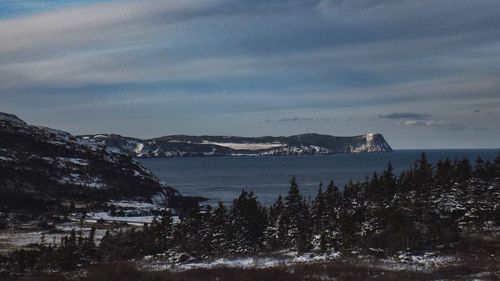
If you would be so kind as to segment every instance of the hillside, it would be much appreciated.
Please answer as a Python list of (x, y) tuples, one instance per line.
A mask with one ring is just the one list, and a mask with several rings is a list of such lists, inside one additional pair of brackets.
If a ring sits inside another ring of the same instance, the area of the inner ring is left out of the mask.
[(197, 136), (175, 135), (143, 140), (113, 134), (109, 135), (101, 134), (99, 135), (87, 135), (77, 137), (82, 142), (97, 145), (103, 145), (116, 152), (122, 152), (134, 157), (186, 157), (209, 156), (227, 156), (304, 155), (346, 153), (371, 153), (390, 152), (393, 150), (381, 134), (371, 134), (349, 137), (343, 137), (315, 134), (304, 134), (285, 137), (274, 137), (270, 136), (260, 137), (214, 136)]
[(71, 202), (96, 203), (112, 200), (134, 200), (157, 203), (164, 206), (178, 208), (185, 204), (191, 204), (190, 200), (181, 196), (176, 190), (162, 186), (153, 174), (132, 159), (128, 155), (109, 150), (103, 146), (85, 143), (68, 133), (48, 128), (28, 125), (22, 120), (11, 114), (0, 113), (0, 212), (31, 211), (35, 212), (61, 210)]

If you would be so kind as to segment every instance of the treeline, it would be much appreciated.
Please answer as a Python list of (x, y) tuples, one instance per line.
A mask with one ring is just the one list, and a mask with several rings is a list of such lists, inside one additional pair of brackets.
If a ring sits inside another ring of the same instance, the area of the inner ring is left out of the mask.
[(55, 240), (48, 244), (43, 235), (37, 249), (27, 250), (21, 250), (13, 252), (5, 257), (0, 257), (0, 264), (5, 266), (0, 268), (4, 268), (5, 272), (0, 271), (0, 277), (7, 272), (14, 273), (40, 271), (51, 271), (56, 270), (67, 271), (76, 269), (77, 267), (99, 259), (98, 253), (98, 249), (95, 242), (95, 236), (96, 228), (92, 227), (87, 237), (84, 237), (81, 231), (77, 233), (75, 230), (72, 230), (69, 236), (62, 237), (57, 245)]
[[(243, 191), (228, 207), (221, 203), (217, 207), (206, 210), (193, 209), (178, 222), (167, 210), (156, 220), (140, 229), (132, 228), (112, 233), (108, 231), (97, 247), (92, 236), (85, 238), (72, 235), (60, 245), (44, 246), (32, 251), (18, 251), (4, 258), (4, 264), (8, 264), (12, 270), (20, 271), (27, 270), (69, 269), (95, 261), (107, 261), (140, 258), (147, 255), (164, 254), (168, 257), (176, 257), (178, 262), (184, 259), (250, 254), (283, 250), (293, 250), (299, 252), (341, 252), (348, 253), (355, 251), (379, 255), (389, 255), (399, 251), (428, 251), (443, 250), (458, 251), (469, 246), (469, 233), (487, 234), (500, 229), (500, 153), (492, 163), (478, 158), (472, 163), (467, 159), (451, 161), (447, 159), (432, 165), (423, 153), (413, 168), (395, 176), (391, 162), (381, 174), (375, 173), (364, 181), (356, 183), (349, 182), (341, 191), (332, 181), (324, 187), (321, 183), (316, 198), (305, 198), (301, 196), (296, 179), (292, 178), (288, 195), (281, 197), (269, 208), (262, 206), (252, 192)], [(487, 243), (481, 246), (488, 247)]]

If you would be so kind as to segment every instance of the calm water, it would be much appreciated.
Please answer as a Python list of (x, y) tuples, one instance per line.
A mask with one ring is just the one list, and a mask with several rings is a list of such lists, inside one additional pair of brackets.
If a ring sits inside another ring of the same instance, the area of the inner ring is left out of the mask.
[[(351, 179), (355, 181), (363, 179), (374, 172), (381, 172), (386, 168), (388, 161), (392, 162), (396, 175), (403, 170), (411, 167), (420, 156), (423, 150), (399, 150), (392, 153), (374, 154), (341, 154), (318, 156), (282, 156), (260, 157), (228, 157), (182, 158), (142, 159), (140, 161), (168, 185), (176, 188), (184, 195), (202, 196), (210, 199), (209, 203), (223, 202), (228, 203), (234, 198), (238, 196), (242, 189), (252, 190), (263, 204), (268, 205), (275, 201), (279, 194), (285, 195), (289, 187), (289, 182), (292, 175), (296, 175), (302, 195), (314, 197), (322, 180), (326, 184), (333, 179), (337, 186), (342, 186)], [(425, 150), (428, 160), (433, 163), (448, 156), (450, 159), (466, 157), (473, 160), (479, 155), (484, 159), (494, 159), (499, 150), (481, 149), (473, 150)]]

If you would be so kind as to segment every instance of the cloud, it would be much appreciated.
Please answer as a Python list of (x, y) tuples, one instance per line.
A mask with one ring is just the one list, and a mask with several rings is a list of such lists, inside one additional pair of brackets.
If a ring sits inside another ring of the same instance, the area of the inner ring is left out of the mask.
[(423, 127), (436, 128), (440, 130), (462, 131), (468, 128), (463, 124), (455, 123), (451, 123), (439, 120), (408, 120), (401, 123), (405, 126), (418, 127)]
[[(398, 103), (417, 100), (457, 98), (491, 98), (498, 87), (495, 59), (500, 53), (494, 46), (497, 30), (462, 32), (458, 27), (451, 35), (429, 32), (409, 37), (395, 28), (389, 37), (375, 28), (370, 38), (355, 36), (360, 30), (354, 29), (351, 36), (317, 36), (323, 34), (351, 34), (348, 29), (324, 23), (315, 16), (315, 5), (305, 3), (284, 5), (278, 1), (248, 5), (243, 3), (211, 0), (203, 1), (151, 1), (108, 2), (94, 5), (55, 10), (50, 12), (0, 21), (0, 41), (5, 42), (0, 48), (0, 90), (17, 94), (62, 89), (68, 93), (92, 86), (93, 91), (106, 93), (113, 88), (126, 89), (131, 85), (141, 87), (143, 92), (163, 92), (166, 97), (172, 88), (202, 95), (209, 95), (213, 92), (249, 93), (249, 98), (257, 92), (279, 96), (291, 96), (298, 101), (306, 100), (305, 106), (346, 106), (352, 103), (361, 106), (374, 103)], [(336, 8), (348, 6), (352, 13), (383, 6), (412, 6), (411, 1), (372, 1), (325, 1)], [(484, 21), (494, 21), (485, 10)], [(462, 59), (464, 52), (471, 55), (466, 61)], [(281, 5), (279, 12), (270, 8)]]
[(380, 113), (379, 118), (388, 119), (425, 119), (431, 116), (430, 114), (424, 114), (408, 112), (396, 112), (388, 114), (385, 115), (381, 114)]
[(264, 121), (269, 122), (301, 122), (305, 121), (307, 122), (326, 121), (332, 121), (337, 119), (335, 118), (320, 118), (302, 117), (293, 117), (289, 118), (273, 119), (267, 119)]
[[(421, 120), (408, 125), (448, 130), (461, 130), (460, 124), (474, 124), (478, 127), (490, 128), (491, 139), (498, 139), (499, 125), (492, 120), (500, 103), (500, 65), (500, 19), (497, 14), (500, 5), (499, 1), (435, 0), (328, 0), (294, 1), (160, 0), (96, 1), (69, 0), (61, 7), (58, 0), (42, 11), (13, 13), (0, 21), (0, 109), (57, 124), (70, 119), (69, 129), (100, 127), (103, 122), (89, 120), (89, 110), (100, 119), (114, 118), (128, 120), (132, 113), (138, 123), (179, 124), (199, 113), (212, 115), (223, 122), (211, 124), (193, 121), (192, 130), (214, 130), (231, 126), (222, 115), (235, 113), (248, 114), (255, 131), (265, 127), (270, 131), (279, 127), (279, 122), (291, 122), (319, 129), (333, 130), (328, 118), (322, 119), (316, 116), (328, 116), (335, 109), (335, 116), (346, 121), (335, 125), (335, 129), (343, 127), (346, 131), (366, 129), (376, 130), (378, 126), (387, 126), (389, 135), (400, 136), (401, 128), (374, 117), (402, 121)], [(456, 120), (453, 125), (422, 112), (438, 112), (442, 120)], [(483, 132), (468, 125), (470, 139)], [(115, 130), (140, 130), (123, 124)], [(244, 135), (248, 126), (236, 126)], [(473, 114), (470, 110), (478, 108), (482, 114)], [(467, 109), (467, 113), (456, 111), (458, 107)], [(347, 113), (337, 116), (342, 109)], [(427, 137), (436, 138), (430, 132)]]
[[(418, 28), (409, 30), (409, 33), (416, 33), (420, 30), (423, 29), (429, 32), (432, 26), (434, 32), (450, 31), (459, 27), (463, 29), (474, 28), (485, 25), (484, 19), (492, 17), (495, 12), (489, 9), (498, 8), (496, 1), (492, 0), (482, 1), (480, 5), (473, 1), (439, 0), (441, 1), (425, 0), (416, 1), (410, 0), (320, 0), (316, 2), (316, 9), (323, 15), (331, 19), (336, 19), (346, 23), (354, 24), (358, 25), (367, 24), (377, 25), (382, 23), (401, 24), (399, 28), (405, 28), (405, 23), (411, 22), (419, 25)], [(466, 17), (457, 22), (456, 15), (465, 10), (468, 12)]]

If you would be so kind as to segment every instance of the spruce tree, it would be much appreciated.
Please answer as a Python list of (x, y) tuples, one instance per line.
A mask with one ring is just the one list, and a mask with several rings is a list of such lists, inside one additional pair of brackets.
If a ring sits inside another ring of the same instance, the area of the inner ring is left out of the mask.
[(494, 160), (494, 165), (498, 176), (499, 174), (500, 176), (500, 151), (499, 151), (496, 158)]
[(475, 162), (473, 175), (482, 179), (487, 179), (488, 177), (487, 172), (484, 161), (483, 160), (479, 155), (475, 161)]
[(292, 177), (288, 194), (285, 199), (286, 214), (288, 225), (287, 224), (288, 231), (287, 235), (288, 237), (287, 241), (300, 252), (303, 252), (309, 250), (311, 246), (311, 232), (310, 225), (311, 221), (310, 216), (309, 207), (303, 199), (300, 193), (295, 177)]
[(312, 248), (312, 237), (313, 233), (312, 228), (313, 224), (312, 223), (312, 219), (310, 210), (309, 205), (304, 199), (302, 203), (301, 213), (299, 218), (298, 237), (296, 245), (297, 250), (300, 254), (308, 251)]
[(378, 174), (375, 172), (374, 172), (372, 177), (369, 181), (368, 196), (368, 198), (374, 199), (380, 197), (382, 194), (383, 196), (383, 190), (381, 184), (381, 180), (383, 179), (379, 179)]
[(237, 246), (236, 252), (241, 253), (247, 253), (254, 252), (262, 246), (265, 228), (266, 227), (267, 219), (265, 211), (260, 205), (252, 192), (249, 193), (243, 190), (239, 197), (233, 201), (232, 211), (232, 222), (234, 234), (234, 245)]
[(213, 251), (216, 256), (220, 256), (224, 255), (227, 250), (229, 246), (229, 242), (232, 238), (231, 237), (231, 228), (230, 221), (228, 215), (227, 209), (221, 201), (212, 213), (210, 225), (211, 223), (212, 240), (211, 242)]
[[(339, 219), (340, 210), (342, 202), (343, 195), (339, 191), (333, 180), (331, 180), (328, 185), (326, 191), (323, 196), (324, 196), (324, 206), (325, 210), (323, 214), (322, 224), (325, 226), (321, 237), (322, 243), (325, 243), (328, 249), (334, 248), (334, 249), (338, 248)], [(349, 183), (352, 185), (352, 182)]]
[(465, 180), (469, 179), (472, 175), (472, 169), (469, 163), (469, 160), (465, 158), (457, 162), (455, 171), (455, 175), (457, 179), (462, 181)]
[(162, 211), (162, 215), (160, 220), (158, 224), (159, 245), (162, 251), (166, 251), (172, 247), (174, 243), (174, 226), (172, 214), (170, 210)]
[(418, 187), (419, 187), (430, 182), (432, 178), (432, 166), (427, 160), (427, 158), (425, 152), (422, 152), (420, 160), (417, 161), (417, 166), (415, 172), (415, 182)]
[(287, 227), (288, 224), (286, 220), (285, 207), (281, 195), (279, 195), (277, 200), (269, 209), (269, 213), (268, 224), (265, 233), (265, 240), (268, 248), (272, 250), (276, 250), (281, 249), (287, 244), (286, 242), (287, 236), (286, 236), (288, 228)]
[(327, 211), (325, 208), (325, 198), (324, 194), (322, 190), (322, 184), (320, 184), (317, 195), (313, 202), (312, 208), (312, 212), (311, 217), (312, 215), (313, 229), (313, 234), (317, 241), (312, 241), (316, 246), (321, 249), (322, 252), (326, 251), (326, 231), (327, 225), (324, 223), (325, 213)]
[(88, 236), (85, 242), (83, 251), (87, 256), (91, 257), (95, 255), (96, 247), (95, 241), (95, 237), (96, 227), (94, 226), (92, 226)]
[(391, 195), (394, 193), (396, 185), (396, 181), (395, 177), (393, 173), (393, 167), (391, 162), (389, 161), (386, 169), (382, 174), (382, 180), (384, 195)]
[(191, 210), (176, 228), (175, 238), (181, 251), (186, 252), (194, 256), (198, 256), (206, 254), (206, 242), (207, 229), (205, 217), (199, 211), (195, 210)]
[(299, 226), (301, 222), (300, 219), (300, 214), (302, 210), (302, 200), (295, 177), (292, 177), (290, 184), (290, 188), (288, 194), (285, 198), (285, 202), (287, 222), (287, 242), (291, 245), (296, 245), (298, 240), (299, 234)]

